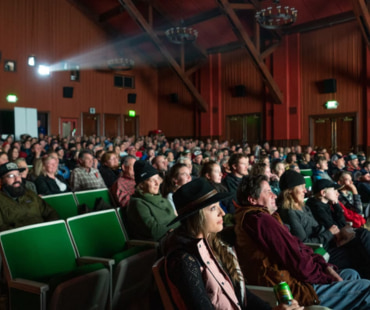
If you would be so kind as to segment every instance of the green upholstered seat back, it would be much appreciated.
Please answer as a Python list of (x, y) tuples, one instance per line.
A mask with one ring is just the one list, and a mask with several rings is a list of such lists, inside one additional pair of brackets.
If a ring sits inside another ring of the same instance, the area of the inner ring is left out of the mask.
[(114, 209), (110, 209), (102, 211), (90, 213), (67, 219), (67, 223), (69, 227), (73, 237), (77, 250), (79, 256), (90, 256), (110, 258), (117, 253), (124, 250), (126, 243), (126, 238), (121, 226), (117, 213)]
[(70, 217), (78, 215), (77, 204), (73, 193), (71, 192), (67, 192), (69, 193), (65, 193), (45, 196), (42, 197), (52, 208), (56, 210), (58, 214), (61, 219), (66, 219)]
[(31, 280), (42, 280), (57, 274), (68, 272), (76, 268), (76, 254), (65, 223), (63, 220), (33, 225), (7, 231), (0, 233), (0, 238), (3, 256), (11, 278), (23, 278)]
[(106, 202), (110, 204), (112, 204), (110, 197), (110, 195), (108, 189), (99, 189), (95, 190), (91, 190), (76, 192), (74, 193), (76, 198), (77, 202), (78, 205), (83, 204), (87, 204), (88, 208), (93, 209), (95, 204), (96, 199), (101, 197)]

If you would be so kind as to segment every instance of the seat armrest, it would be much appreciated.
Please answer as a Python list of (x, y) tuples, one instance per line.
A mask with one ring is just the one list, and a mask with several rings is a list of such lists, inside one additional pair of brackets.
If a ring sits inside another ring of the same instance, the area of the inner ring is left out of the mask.
[(157, 248), (159, 244), (159, 242), (152, 241), (140, 240), (129, 240), (127, 241), (127, 245), (128, 247), (139, 246), (149, 246), (153, 248)]
[(315, 249), (319, 248), (323, 247), (323, 244), (319, 243), (303, 243), (306, 245), (310, 247), (314, 250), (317, 250)]
[(105, 266), (112, 266), (116, 263), (115, 262), (113, 259), (97, 257), (85, 256), (81, 257), (76, 258), (78, 266), (79, 265), (97, 263), (101, 263)]
[(49, 285), (45, 283), (41, 282), (34, 281), (21, 278), (16, 278), (14, 279), (9, 281), (8, 284), (9, 288), (13, 288), (32, 293), (37, 294), (41, 294), (49, 290)]

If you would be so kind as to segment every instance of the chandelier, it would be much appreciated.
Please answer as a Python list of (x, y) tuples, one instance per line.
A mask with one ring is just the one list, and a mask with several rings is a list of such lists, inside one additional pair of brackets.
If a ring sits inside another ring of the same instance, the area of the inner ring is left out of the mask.
[(198, 32), (197, 30), (190, 27), (186, 27), (182, 25), (178, 27), (172, 27), (166, 30), (165, 34), (169, 41), (175, 44), (183, 44), (190, 43), (194, 42), (197, 38), (198, 36)]
[(107, 64), (110, 69), (115, 70), (122, 70), (120, 71), (130, 70), (132, 69), (135, 63), (134, 60), (127, 58), (115, 58), (107, 61)]
[(287, 6), (282, 7), (279, 0), (273, 0), (273, 6), (270, 6), (257, 12), (255, 16), (257, 21), (261, 27), (268, 29), (278, 29), (283, 28), (292, 24), (296, 21), (298, 11), (294, 8)]

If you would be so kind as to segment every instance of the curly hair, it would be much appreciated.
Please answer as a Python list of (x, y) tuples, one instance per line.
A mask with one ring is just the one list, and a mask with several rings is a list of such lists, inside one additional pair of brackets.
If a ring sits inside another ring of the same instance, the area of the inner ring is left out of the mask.
[(237, 198), (238, 202), (242, 205), (248, 205), (250, 204), (248, 200), (249, 197), (256, 199), (258, 199), (261, 193), (261, 183), (264, 181), (268, 182), (268, 180), (267, 176), (263, 175), (259, 175), (255, 176), (245, 176), (243, 177), (241, 182), (239, 185), (237, 192)]

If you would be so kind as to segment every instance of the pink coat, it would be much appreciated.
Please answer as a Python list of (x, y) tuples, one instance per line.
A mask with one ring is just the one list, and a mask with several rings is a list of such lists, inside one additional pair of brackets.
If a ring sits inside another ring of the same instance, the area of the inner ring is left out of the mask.
[[(216, 258), (213, 254), (208, 244), (202, 238), (197, 244), (197, 248), (200, 256), (205, 264), (205, 267), (200, 267), (204, 284), (209, 297), (216, 310), (217, 309), (222, 309), (226, 310), (235, 309), (242, 309), (235, 294), (234, 288), (228, 275), (226, 274), (218, 263)], [(185, 305), (182, 300), (177, 288), (170, 280), (167, 275), (167, 279), (173, 299), (179, 310), (186, 309)]]

